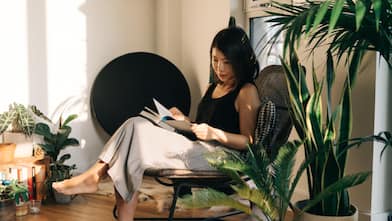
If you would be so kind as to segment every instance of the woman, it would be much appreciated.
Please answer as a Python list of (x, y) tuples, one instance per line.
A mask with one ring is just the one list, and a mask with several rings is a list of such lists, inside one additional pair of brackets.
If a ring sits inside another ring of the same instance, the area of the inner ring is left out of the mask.
[[(198, 107), (197, 117), (192, 129), (199, 141), (192, 141), (179, 134), (155, 126), (144, 118), (134, 117), (129, 119), (118, 129), (105, 146), (98, 162), (84, 173), (71, 179), (54, 183), (53, 188), (65, 194), (91, 193), (97, 191), (99, 180), (108, 174), (114, 182), (119, 220), (133, 220), (137, 202), (138, 190), (141, 184), (144, 170), (149, 167), (187, 169), (209, 169), (213, 170), (203, 156), (205, 152), (215, 150), (219, 148), (228, 148), (240, 151), (245, 150), (248, 143), (252, 142), (256, 121), (257, 113), (260, 103), (257, 90), (253, 82), (259, 70), (258, 62), (245, 32), (241, 28), (231, 27), (220, 31), (214, 38), (210, 50), (210, 66), (214, 75), (214, 81), (208, 88)], [(190, 120), (176, 108), (170, 108), (176, 120)]]

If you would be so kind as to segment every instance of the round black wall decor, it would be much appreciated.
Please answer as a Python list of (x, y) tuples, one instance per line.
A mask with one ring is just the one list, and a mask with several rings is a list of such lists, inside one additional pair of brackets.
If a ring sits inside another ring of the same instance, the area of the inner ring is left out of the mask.
[(166, 59), (158, 55), (145, 52), (135, 52), (126, 54), (116, 58), (108, 63), (99, 73), (94, 82), (91, 93), (91, 107), (93, 115), (103, 129), (111, 136), (121, 124), (130, 117), (137, 116), (140, 111), (146, 106), (155, 109), (152, 99), (156, 99), (168, 108), (175, 106), (179, 108), (185, 114), (189, 114), (190, 104), (190, 91), (187, 83), (183, 75), (176, 66)]

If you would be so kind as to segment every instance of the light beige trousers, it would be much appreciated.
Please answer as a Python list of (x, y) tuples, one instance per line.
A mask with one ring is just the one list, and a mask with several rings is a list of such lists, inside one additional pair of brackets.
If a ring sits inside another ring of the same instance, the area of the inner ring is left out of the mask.
[(199, 141), (192, 141), (181, 135), (176, 133), (156, 126), (146, 119), (139, 117), (133, 117), (124, 122), (106, 144), (99, 158), (101, 160), (109, 165), (108, 173), (112, 180), (116, 189), (124, 200), (129, 201), (132, 197), (135, 191), (139, 190), (143, 179), (143, 173), (148, 168), (162, 168), (187, 169), (214, 170), (204, 158), (204, 154), (208, 151), (212, 151), (219, 147), (211, 143)]

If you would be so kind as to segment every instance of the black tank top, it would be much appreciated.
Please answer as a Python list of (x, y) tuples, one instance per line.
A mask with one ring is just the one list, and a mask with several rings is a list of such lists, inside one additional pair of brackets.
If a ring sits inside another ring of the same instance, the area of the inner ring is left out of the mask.
[(217, 84), (211, 84), (206, 93), (199, 104), (197, 112), (196, 123), (206, 123), (213, 127), (215, 127), (231, 133), (240, 133), (239, 124), (239, 114), (235, 108), (235, 100), (240, 90), (240, 86), (225, 95), (219, 98), (212, 98), (212, 94)]

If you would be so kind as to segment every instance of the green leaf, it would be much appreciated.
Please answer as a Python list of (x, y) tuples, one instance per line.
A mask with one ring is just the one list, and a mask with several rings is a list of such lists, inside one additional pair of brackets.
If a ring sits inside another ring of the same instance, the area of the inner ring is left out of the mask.
[(48, 125), (44, 123), (37, 123), (35, 127), (35, 133), (44, 137), (51, 138), (52, 138), (53, 134), (52, 134)]
[(306, 206), (302, 209), (302, 211), (306, 211), (318, 203), (323, 199), (324, 199), (332, 194), (336, 193), (349, 188), (360, 184), (364, 182), (370, 174), (370, 172), (360, 172), (362, 173), (358, 173), (351, 175), (349, 175), (345, 176), (336, 182), (332, 184), (326, 188), (311, 200), (309, 201), (308, 202)]
[(203, 208), (210, 207), (218, 205), (223, 205), (228, 206), (232, 208), (235, 208), (246, 213), (247, 214), (251, 214), (251, 210), (248, 206), (241, 203), (228, 196), (224, 193), (215, 190), (210, 188), (205, 189), (199, 190), (194, 192), (193, 195), (187, 195), (182, 198), (179, 199), (179, 204), (180, 204), (185, 207), (190, 208)]
[(79, 141), (77, 139), (73, 138), (69, 138), (65, 140), (63, 144), (65, 146), (74, 146), (79, 145)]
[(372, 0), (373, 4), (373, 8), (375, 16), (375, 18), (376, 30), (379, 31), (380, 24), (380, 20), (382, 7), (382, 0)]
[(241, 198), (247, 199), (253, 203), (265, 213), (269, 217), (273, 220), (277, 220), (278, 216), (279, 218), (279, 213), (278, 209), (275, 204), (273, 198), (271, 198), (271, 196), (270, 192), (265, 192), (262, 188), (254, 189), (247, 188), (246, 186), (242, 188), (238, 188), (234, 186), (233, 187), (233, 188)]
[(332, 88), (335, 78), (335, 73), (333, 64), (333, 60), (332, 55), (330, 51), (327, 51), (327, 68), (326, 72), (327, 84), (327, 117), (330, 118), (332, 114)]
[[(330, 143), (330, 146), (327, 160), (324, 167), (322, 177), (322, 190), (326, 187), (327, 187), (338, 181), (340, 179), (341, 169), (340, 169), (335, 155), (333, 149), (332, 143)], [(325, 215), (332, 216), (336, 216), (338, 215), (339, 207), (339, 192), (335, 192), (337, 193), (332, 193), (328, 196), (324, 197), (326, 198), (322, 200), (322, 210), (323, 208), (322, 214)]]
[[(294, 193), (294, 191), (303, 173), (308, 166), (314, 161), (315, 157), (315, 153), (311, 153), (313, 154), (307, 156), (303, 162), (301, 164), (297, 170), (295, 174), (295, 176), (291, 184), (290, 191), (288, 198), (288, 199), (292, 199), (291, 198)], [(297, 149), (301, 144), (302, 146), (303, 142), (297, 141), (295, 141), (294, 145), (296, 145)], [(319, 152), (318, 154), (320, 154)]]
[(344, 151), (348, 141), (351, 135), (352, 127), (352, 107), (351, 90), (349, 77), (347, 77), (346, 80), (344, 88), (343, 96), (341, 101), (342, 105), (339, 130), (339, 134), (338, 141), (336, 149), (336, 154), (340, 156), (338, 160), (340, 168), (345, 168), (347, 156), (347, 151)]
[(330, 19), (329, 24), (329, 28), (328, 33), (331, 33), (334, 29), (337, 22), (339, 18), (343, 8), (345, 0), (336, 0), (332, 10)]
[(322, 87), (321, 85), (313, 95), (312, 94), (306, 109), (306, 121), (309, 135), (310, 135), (316, 146), (315, 147), (319, 149), (317, 150), (323, 151), (324, 147), (324, 142), (322, 130), (321, 113), (321, 97)]
[(356, 26), (356, 30), (357, 32), (360, 28), (363, 20), (365, 16), (366, 11), (366, 7), (362, 0), (357, 0), (357, 1), (355, 5), (355, 11)]
[(67, 153), (67, 154), (62, 155), (58, 161), (59, 164), (62, 164), (67, 160), (71, 158), (71, 154)]
[(338, 216), (343, 216), (347, 214), (350, 214), (350, 210), (351, 206), (348, 192), (347, 190), (343, 190), (340, 194), (340, 199), (339, 204), (340, 202)]
[[(275, 160), (272, 164), (272, 169), (273, 167), (272, 173), (273, 177), (274, 189), (279, 197), (281, 201), (280, 206), (281, 206), (281, 210), (285, 211), (290, 203), (291, 194), (290, 190), (290, 186), (291, 176), (292, 175), (295, 162), (295, 157), (298, 149), (299, 143), (294, 143), (288, 142), (280, 148), (277, 156)], [(282, 211), (279, 211), (280, 215), (280, 220), (284, 220), (284, 214), (282, 214)]]
[(297, 146), (296, 146), (291, 143), (287, 143), (287, 144), (281, 147), (275, 160), (272, 164), (274, 173), (274, 179), (275, 187), (280, 190), (280, 195), (288, 197), (289, 189), (290, 180), (295, 161), (295, 156), (297, 152)]
[(324, 18), (328, 10), (330, 4), (330, 0), (328, 0), (321, 4), (319, 9), (316, 14), (315, 17), (313, 24), (313, 32), (316, 28), (317, 29), (321, 22)]
[(16, 109), (18, 117), (17, 116), (17, 121), (18, 125), (23, 132), (24, 133), (29, 136), (33, 133), (35, 125), (35, 122), (32, 116), (23, 105), (19, 104)]
[(4, 112), (4, 113), (0, 115), (0, 134), (4, 132), (9, 126), (12, 122), (16, 115), (16, 113), (14, 112)]
[(71, 114), (73, 115), (68, 116), (62, 125), (63, 126), (67, 126), (69, 122), (70, 122), (77, 118), (79, 116), (75, 114)]
[(305, 33), (310, 33), (310, 31), (311, 27), (313, 20), (314, 22), (316, 11), (317, 13), (316, 8), (313, 8), (309, 9), (309, 12), (306, 18)]

